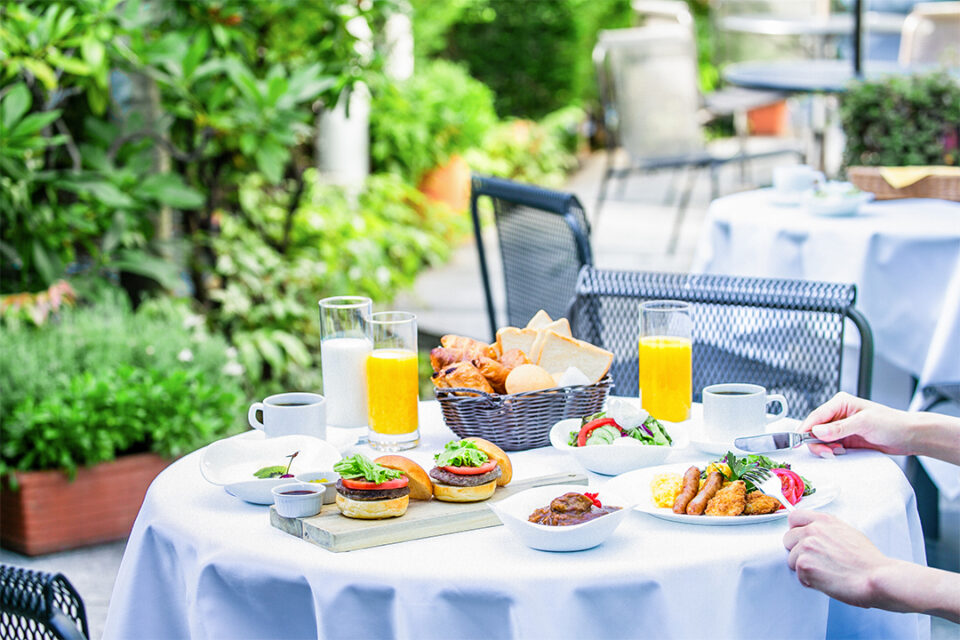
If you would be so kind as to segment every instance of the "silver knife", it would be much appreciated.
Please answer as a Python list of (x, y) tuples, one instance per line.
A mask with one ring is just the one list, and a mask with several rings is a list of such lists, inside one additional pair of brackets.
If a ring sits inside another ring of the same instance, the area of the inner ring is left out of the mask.
[(741, 450), (758, 453), (793, 448), (807, 443), (814, 444), (826, 442), (816, 438), (809, 432), (804, 433), (790, 432), (779, 432), (736, 438), (734, 442), (735, 446)]

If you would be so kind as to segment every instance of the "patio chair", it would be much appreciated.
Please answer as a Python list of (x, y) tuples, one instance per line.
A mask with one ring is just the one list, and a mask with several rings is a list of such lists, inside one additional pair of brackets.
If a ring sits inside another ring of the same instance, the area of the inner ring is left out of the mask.
[(84, 640), (90, 637), (83, 600), (63, 574), (52, 574), (0, 564), (0, 638), (14, 640), (57, 638), (61, 640)]
[(541, 307), (554, 318), (563, 316), (573, 296), (579, 270), (582, 266), (592, 264), (590, 241), (590, 226), (581, 203), (573, 194), (554, 191), (492, 177), (473, 176), (472, 180), (471, 211), (491, 332), (494, 337), (498, 326), (493, 300), (487, 257), (482, 237), (479, 209), (481, 198), (492, 202), (506, 293), (506, 315), (508, 324), (523, 327)]
[[(597, 73), (607, 136), (607, 161), (598, 196), (594, 221), (595, 226), (606, 198), (610, 178), (621, 178), (621, 190), (631, 172), (687, 168), (688, 174), (685, 186), (679, 196), (673, 229), (667, 247), (668, 254), (675, 250), (684, 215), (699, 170), (710, 169), (712, 199), (719, 193), (717, 169), (726, 163), (790, 153), (800, 155), (799, 149), (779, 144), (763, 150), (738, 148), (732, 152), (707, 146), (701, 124), (701, 97), (699, 93), (695, 43), (690, 28), (679, 24), (658, 24), (653, 26), (601, 31), (593, 55)], [(627, 167), (615, 167), (615, 151), (622, 146), (630, 159)]]
[(960, 2), (926, 2), (915, 4), (903, 24), (898, 61), (901, 66), (930, 65), (960, 66)]
[(870, 397), (873, 355), (872, 333), (864, 317), (854, 308), (856, 286), (810, 281), (593, 269), (587, 266), (580, 272), (574, 301), (568, 315), (574, 335), (612, 351), (615, 356), (611, 372), (618, 395), (637, 395), (638, 383), (639, 301), (662, 299), (686, 301), (692, 304), (693, 328), (693, 400), (702, 401), (702, 388), (716, 383), (741, 382), (758, 384), (787, 397), (791, 417), (802, 417), (834, 395), (840, 387), (845, 319), (851, 319), (860, 336), (858, 396)]

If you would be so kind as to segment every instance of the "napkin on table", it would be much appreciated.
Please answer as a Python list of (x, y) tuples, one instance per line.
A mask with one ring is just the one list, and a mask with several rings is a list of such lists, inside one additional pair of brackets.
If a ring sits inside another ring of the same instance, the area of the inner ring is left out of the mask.
[(880, 167), (879, 171), (884, 180), (894, 189), (900, 189), (911, 185), (929, 176), (955, 176), (960, 177), (960, 167), (944, 166), (904, 166), (900, 167)]

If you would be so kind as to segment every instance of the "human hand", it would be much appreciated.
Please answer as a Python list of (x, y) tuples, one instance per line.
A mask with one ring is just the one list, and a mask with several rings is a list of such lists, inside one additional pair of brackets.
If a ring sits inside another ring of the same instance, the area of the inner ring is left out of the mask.
[(825, 457), (843, 453), (848, 448), (868, 448), (891, 454), (911, 454), (911, 441), (910, 414), (841, 392), (809, 414), (797, 430), (801, 432), (812, 432), (816, 438), (830, 442), (828, 444), (809, 444), (811, 453)]
[(784, 546), (789, 550), (788, 565), (795, 572), (802, 585), (819, 590), (836, 599), (852, 605), (863, 607), (875, 606), (877, 597), (873, 587), (873, 576), (895, 562), (881, 553), (866, 536), (847, 524), (830, 515), (806, 510), (797, 510), (789, 514), (788, 521), (790, 528), (783, 537)]

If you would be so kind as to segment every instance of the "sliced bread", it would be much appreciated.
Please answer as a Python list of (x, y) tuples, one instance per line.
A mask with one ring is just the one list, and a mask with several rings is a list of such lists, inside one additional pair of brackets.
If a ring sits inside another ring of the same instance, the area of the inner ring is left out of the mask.
[(563, 373), (572, 366), (577, 368), (585, 374), (592, 384), (597, 382), (605, 376), (612, 364), (613, 354), (606, 350), (580, 340), (561, 335), (555, 331), (547, 331), (542, 343), (539, 358), (535, 361), (551, 375)]
[(514, 327), (503, 327), (497, 333), (496, 342), (498, 353), (504, 354), (513, 349), (519, 349), (529, 357), (532, 351), (533, 344), (539, 333), (533, 329), (521, 329)]
[(532, 361), (536, 362), (539, 358), (541, 353), (545, 338), (548, 332), (555, 332), (562, 336), (572, 337), (569, 323), (566, 318), (560, 318), (539, 329), (537, 337), (532, 346), (532, 352), (528, 354)]
[(525, 328), (528, 329), (539, 329), (551, 323), (553, 321), (544, 309), (540, 309), (529, 321)]

